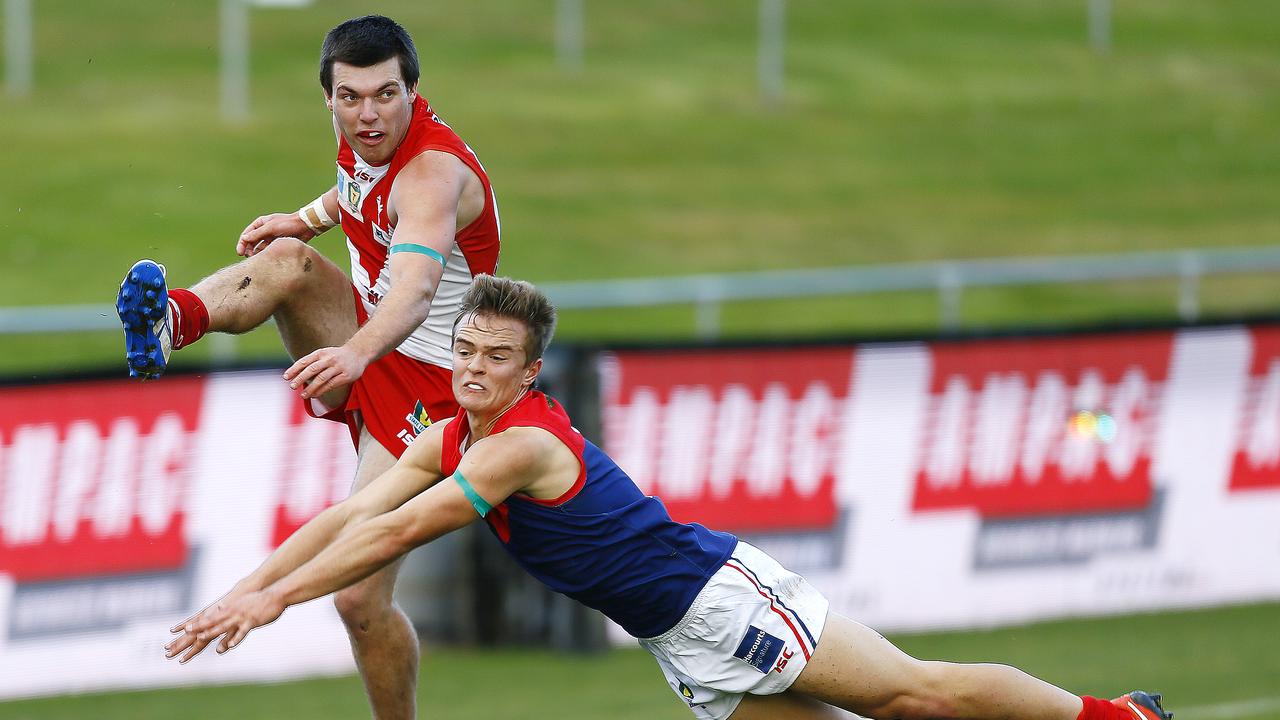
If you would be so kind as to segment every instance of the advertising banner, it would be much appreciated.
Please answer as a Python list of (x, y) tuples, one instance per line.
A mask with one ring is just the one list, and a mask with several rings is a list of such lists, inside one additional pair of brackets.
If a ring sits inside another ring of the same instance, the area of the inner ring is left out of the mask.
[(354, 453), (346, 426), (308, 419), (276, 371), (167, 378), (158, 382), (106, 381), (0, 388), (0, 698), (80, 691), (208, 682), (263, 681), (354, 670), (344, 631), (330, 602), (322, 600), (290, 609), (283, 621), (257, 631), (265, 637), (216, 660), (201, 656), (184, 667), (162, 656), (169, 628), (214, 599), (260, 563), (289, 532), (331, 502), (346, 496), (354, 469)]
[(836, 495), (843, 412), (852, 381), (854, 352), (847, 348), (813, 348), (800, 352), (782, 349), (639, 352), (604, 356), (601, 368), (605, 447), (646, 493), (659, 495), (675, 519), (728, 529), (770, 547), (777, 557), (795, 569), (838, 566), (845, 518)]
[[(601, 444), (646, 492), (659, 495), (675, 518), (735, 532), (805, 575), (831, 599), (833, 609), (884, 631), (974, 627), (1042, 619), (1280, 598), (1280, 326), (1260, 325), (1078, 335), (878, 344), (614, 351), (599, 355)], [(327, 598), (293, 608), (252, 642), (221, 658), (201, 657), (183, 667), (162, 657), (169, 627), (227, 590), (316, 512), (347, 495), (356, 460), (346, 426), (308, 418), (276, 370), (166, 378), (158, 382), (103, 381), (0, 387), (0, 698), (198, 683), (270, 681), (354, 671), (344, 630)]]
[(677, 518), (735, 532), (804, 574), (831, 598), (834, 610), (887, 631), (979, 626), (1044, 618), (1280, 598), (1280, 328), (1261, 326), (954, 341), (762, 349), (630, 350), (604, 354), (600, 361), (605, 447), (646, 492), (660, 495)]

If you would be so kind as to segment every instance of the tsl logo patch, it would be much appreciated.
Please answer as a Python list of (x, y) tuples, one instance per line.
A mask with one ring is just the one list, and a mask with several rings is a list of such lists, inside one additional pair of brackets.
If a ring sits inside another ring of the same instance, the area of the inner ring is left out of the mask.
[(421, 401), (418, 399), (412, 412), (406, 415), (405, 419), (409, 426), (400, 430), (397, 434), (406, 447), (410, 446), (417, 436), (424, 432), (432, 422)]
[(413, 410), (406, 418), (412, 428), (415, 435), (423, 433), (432, 422), (427, 413), (421, 401), (417, 401)]

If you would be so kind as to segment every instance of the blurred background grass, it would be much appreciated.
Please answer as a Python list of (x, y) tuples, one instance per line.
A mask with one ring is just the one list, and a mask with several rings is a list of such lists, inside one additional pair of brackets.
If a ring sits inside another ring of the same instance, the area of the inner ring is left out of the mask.
[[(787, 3), (786, 94), (780, 105), (763, 104), (755, 81), (756, 3), (598, 0), (586, 3), (586, 59), (581, 73), (566, 72), (554, 62), (554, 4), (541, 0), (476, 0), (466, 3), (385, 2), (376, 7), (322, 0), (302, 9), (252, 9), (252, 119), (232, 126), (219, 117), (217, 3), (42, 0), (35, 5), (35, 88), (30, 98), (4, 100), (0, 131), (10, 140), (0, 158), (1, 305), (110, 302), (125, 267), (146, 255), (167, 263), (173, 283), (183, 286), (236, 259), (231, 246), (242, 227), (260, 212), (293, 210), (332, 184), (333, 139), (316, 78), (319, 41), (328, 28), (349, 16), (376, 10), (396, 17), (416, 36), (423, 64), (422, 91), (482, 157), (498, 191), (504, 234), (501, 271), (534, 282), (961, 258), (1271, 244), (1280, 239), (1280, 135), (1279, 5), (1241, 0), (1129, 0), (1115, 7), (1112, 51), (1101, 55), (1089, 48), (1084, 0), (866, 3), (793, 0)], [(972, 327), (1174, 318), (1172, 282), (989, 289), (965, 295), (965, 321)], [(896, 293), (849, 299), (733, 305), (723, 313), (724, 334), (733, 337), (929, 332), (937, 326), (936, 300), (931, 293)], [(664, 339), (692, 337), (695, 322), (688, 307), (565, 314), (559, 335), (566, 339)], [(0, 372), (38, 374), (62, 368), (115, 366), (118, 338), (8, 338)], [(1274, 312), (1280, 305), (1274, 281), (1206, 282), (1205, 307), (1219, 314)], [(269, 327), (242, 340), (249, 357), (281, 358), (276, 334)], [(337, 232), (316, 243), (345, 264)], [(179, 356), (181, 365), (208, 361), (204, 343)]]

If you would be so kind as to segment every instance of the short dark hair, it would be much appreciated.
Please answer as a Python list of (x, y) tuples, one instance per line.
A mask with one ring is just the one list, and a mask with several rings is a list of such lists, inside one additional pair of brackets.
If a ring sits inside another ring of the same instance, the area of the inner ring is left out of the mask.
[(542, 356), (552, 339), (557, 321), (556, 309), (547, 296), (530, 283), (505, 277), (497, 277), (486, 274), (480, 274), (475, 276), (462, 301), (459, 315), (455, 323), (455, 335), (458, 323), (469, 315), (484, 315), (512, 319), (524, 324), (528, 332), (525, 348), (527, 365), (531, 364)]
[(359, 67), (370, 67), (394, 57), (398, 58), (401, 74), (406, 86), (411, 89), (419, 80), (419, 60), (414, 43), (405, 29), (393, 20), (382, 15), (369, 15), (345, 21), (328, 32), (322, 45), (320, 68), (320, 82), (326, 94), (332, 94), (333, 63), (340, 62)]

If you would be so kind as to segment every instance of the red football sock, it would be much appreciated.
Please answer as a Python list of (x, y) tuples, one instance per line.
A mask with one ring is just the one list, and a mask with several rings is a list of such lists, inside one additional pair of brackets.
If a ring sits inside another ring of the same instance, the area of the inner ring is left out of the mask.
[(171, 289), (169, 293), (169, 305), (173, 344), (175, 350), (191, 344), (199, 339), (207, 332), (210, 322), (208, 310), (198, 296), (186, 289)]
[(1084, 704), (1077, 720), (1132, 720), (1131, 715), (1125, 710), (1114, 705), (1110, 701), (1089, 696), (1080, 696)]

